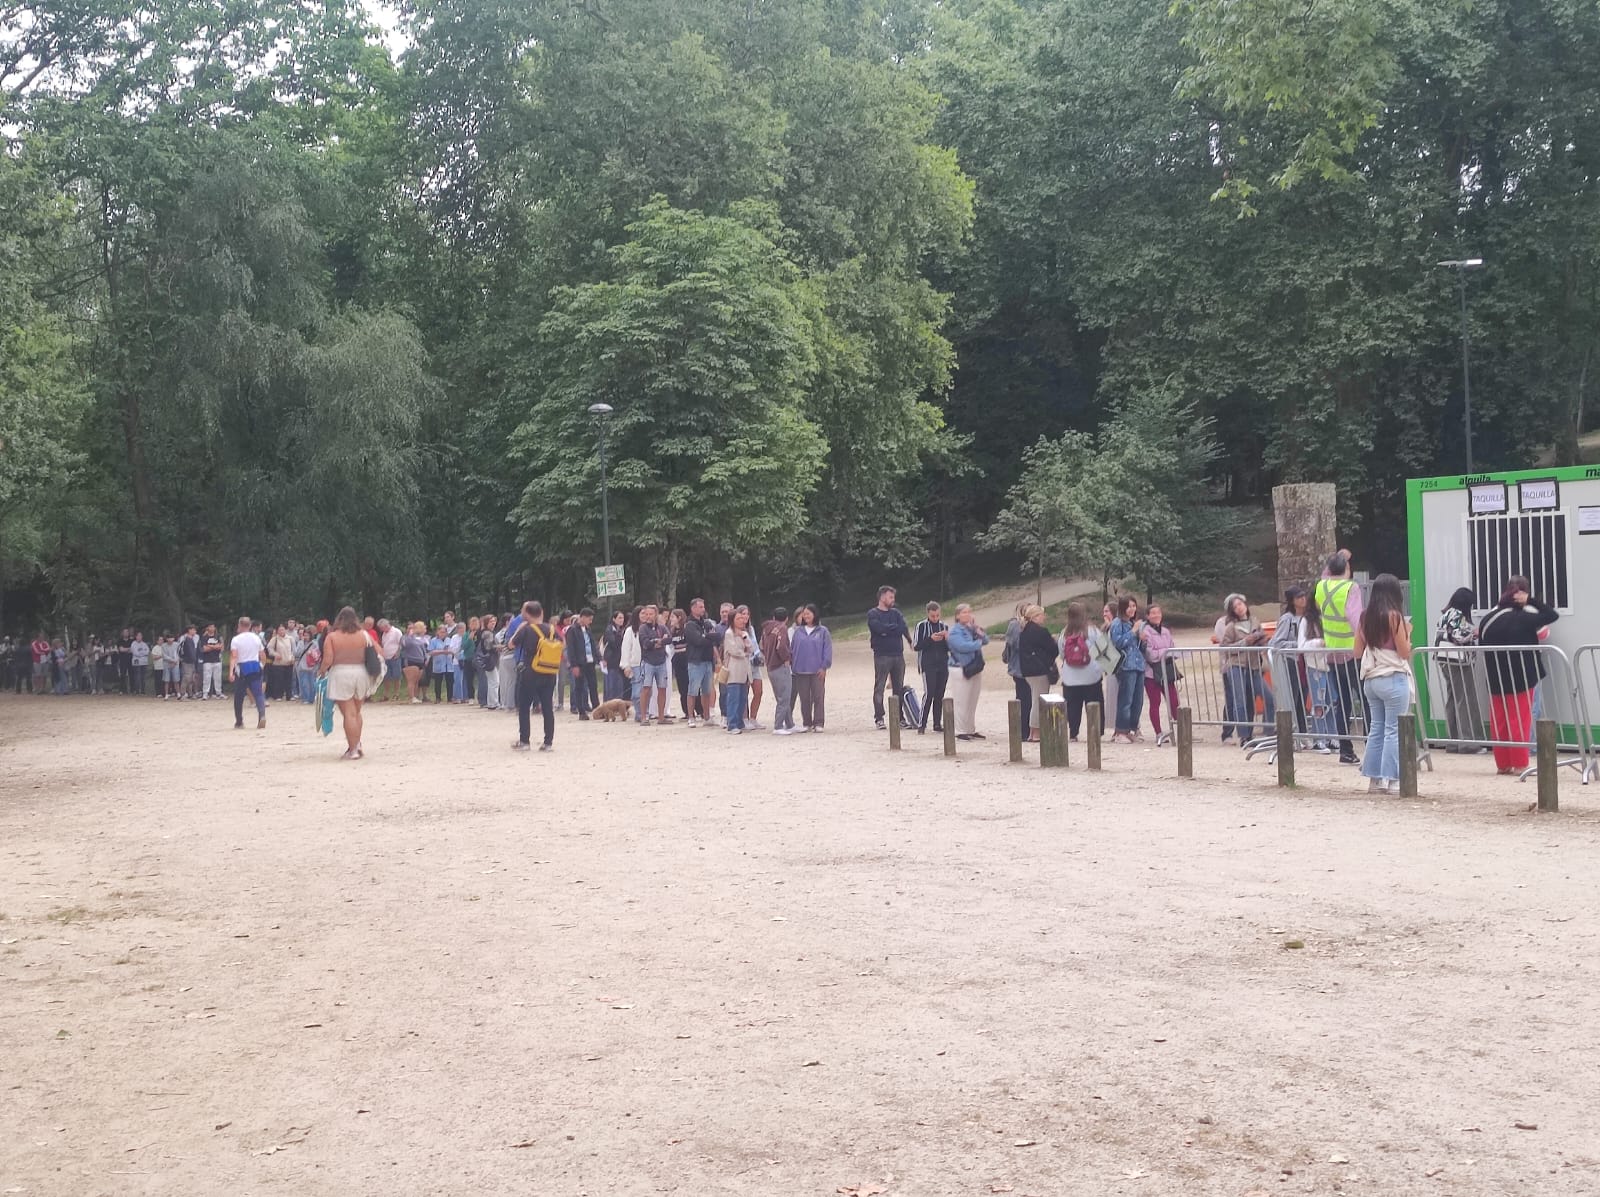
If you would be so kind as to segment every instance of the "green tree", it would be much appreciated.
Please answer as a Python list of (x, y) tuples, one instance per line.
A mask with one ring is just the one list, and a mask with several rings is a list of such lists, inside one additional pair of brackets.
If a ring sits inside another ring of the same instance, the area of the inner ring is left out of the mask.
[(725, 218), (677, 209), (658, 196), (627, 229), (628, 240), (611, 252), (610, 280), (559, 290), (540, 329), (539, 351), (518, 382), (527, 413), (515, 437), (528, 481), (515, 514), (529, 547), (538, 558), (597, 556), (599, 481), (589, 406), (604, 402), (616, 410), (608, 431), (613, 528), (623, 541), (658, 553), (661, 592), (675, 602), (684, 548), (713, 547), (731, 555), (784, 543), (803, 528), (806, 501), (819, 474), (825, 444), (802, 410), (803, 387), (814, 368), (809, 290), (765, 233), (772, 213), (744, 204)]

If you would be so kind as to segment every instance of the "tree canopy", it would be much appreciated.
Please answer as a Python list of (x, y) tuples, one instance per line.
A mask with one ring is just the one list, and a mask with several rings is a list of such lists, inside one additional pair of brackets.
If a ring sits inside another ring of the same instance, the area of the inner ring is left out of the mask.
[(613, 551), (640, 591), (668, 600), (748, 579), (830, 601), (856, 570), (912, 568), (966, 546), (1000, 548), (1035, 571), (1112, 570), (1155, 590), (1201, 586), (1233, 542), (1237, 511), (1280, 481), (1337, 481), (1342, 525), (1374, 566), (1400, 564), (1402, 480), (1463, 465), (1459, 283), (1440, 260), (1484, 257), (1467, 284), (1479, 466), (1579, 459), (1600, 317), (1600, 8), (1574, 0), (1292, 2), (1071, 0), (408, 0), (377, 26), (359, 2), (12, 0), (0, 14), (0, 599), (55, 620), (182, 620), (248, 606), (506, 604), (530, 590), (574, 604), (588, 597), (601, 552), (597, 403), (605, 403)]

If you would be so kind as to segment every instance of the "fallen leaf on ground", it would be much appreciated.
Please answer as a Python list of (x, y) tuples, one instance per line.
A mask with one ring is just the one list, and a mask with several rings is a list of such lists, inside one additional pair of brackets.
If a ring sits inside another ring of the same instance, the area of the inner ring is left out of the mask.
[(1292, 939), (1284, 942), (1283, 947), (1288, 950), (1297, 950), (1305, 948), (1304, 940)]
[(888, 1189), (875, 1185), (858, 1185), (856, 1186), (840, 1186), (836, 1189), (836, 1193), (846, 1195), (846, 1197), (877, 1197), (877, 1195), (886, 1193)]
[(1537, 1124), (1521, 1122), (1514, 1122), (1514, 1128), (1527, 1131), (1533, 1131), (1538, 1129)]
[(805, 1068), (816, 1066), (820, 1066), (822, 1062), (816, 1059), (805, 1061), (801, 1066)]
[(526, 1140), (508, 1145), (508, 1147), (514, 1149), (527, 1148), (535, 1145), (536, 1140)]
[(214, 1125), (214, 1131), (221, 1131), (232, 1125), (231, 1121), (219, 1123)]
[(1014, 1191), (1014, 1186), (1008, 1185), (991, 1185), (990, 1190), (991, 1193), (1008, 1193)]
[(1329, 1162), (1336, 1164), (1348, 1164), (1350, 1161), (1346, 1155), (1335, 1153), (1329, 1157)]
[(1425, 1178), (1432, 1178), (1438, 1176), (1444, 1171), (1444, 1167), (1437, 1167), (1425, 1173)]
[(1018, 1148), (1025, 1147), (1029, 1147), (1037, 1145), (1037, 1140), (1031, 1139), (1021, 1139), (1013, 1142), (1013, 1146)]
[(633, 1004), (623, 1003), (611, 1005), (611, 1009), (616, 1010), (630, 1010), (634, 1008)]

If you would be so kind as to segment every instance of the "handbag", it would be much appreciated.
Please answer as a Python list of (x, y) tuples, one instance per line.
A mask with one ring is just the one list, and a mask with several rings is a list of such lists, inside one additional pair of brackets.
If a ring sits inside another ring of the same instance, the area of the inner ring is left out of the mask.
[(718, 686), (722, 686), (727, 685), (730, 675), (728, 668), (725, 666), (719, 666), (715, 672), (715, 681)]
[(376, 646), (372, 642), (370, 637), (366, 637), (367, 642), (365, 647), (364, 660), (366, 671), (370, 677), (377, 678), (382, 676), (384, 669), (383, 662)]
[(970, 679), (982, 673), (985, 667), (985, 660), (980, 654), (962, 665), (962, 674), (964, 678)]

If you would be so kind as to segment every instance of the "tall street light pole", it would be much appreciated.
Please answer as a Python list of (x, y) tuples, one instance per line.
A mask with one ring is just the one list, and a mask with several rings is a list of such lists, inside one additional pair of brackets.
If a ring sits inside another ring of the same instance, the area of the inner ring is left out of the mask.
[(1457, 260), (1438, 261), (1437, 266), (1456, 271), (1459, 283), (1464, 401), (1464, 418), (1466, 461), (1466, 473), (1471, 474), (1474, 468), (1472, 444), (1472, 422), (1470, 384), (1469, 333), (1466, 288), (1467, 271), (1484, 266), (1482, 257)]
[[(612, 565), (609, 539), (609, 524), (608, 491), (606, 468), (606, 423), (614, 409), (609, 404), (598, 403), (588, 406), (588, 413), (597, 418), (600, 474), (602, 497), (603, 542), (604, 565), (608, 568)], [(612, 596), (608, 594), (607, 599), (608, 622), (613, 605)]]

